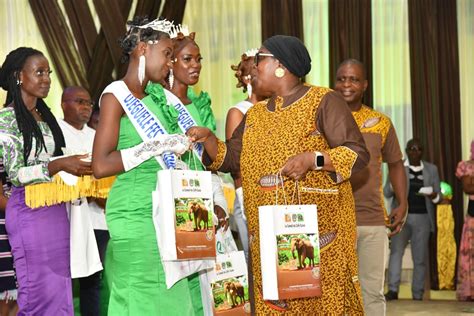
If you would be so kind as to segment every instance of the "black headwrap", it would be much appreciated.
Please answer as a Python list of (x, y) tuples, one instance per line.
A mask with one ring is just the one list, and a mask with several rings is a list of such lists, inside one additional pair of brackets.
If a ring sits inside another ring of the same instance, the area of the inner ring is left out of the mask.
[(262, 45), (266, 48), (293, 74), (301, 78), (311, 71), (311, 59), (307, 50), (301, 40), (293, 36), (275, 35), (264, 41)]

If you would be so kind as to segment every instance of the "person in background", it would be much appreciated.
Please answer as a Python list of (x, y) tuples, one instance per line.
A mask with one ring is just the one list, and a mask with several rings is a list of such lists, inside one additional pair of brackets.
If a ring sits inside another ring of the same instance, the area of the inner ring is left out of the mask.
[[(78, 262), (76, 256), (72, 256), (71, 270), (78, 275), (72, 275), (73, 278), (79, 278), (80, 290), (80, 307), (81, 315), (90, 316), (98, 316), (100, 308), (100, 292), (102, 280), (102, 265), (105, 255), (106, 247), (109, 239), (104, 210), (106, 200), (97, 198), (82, 198), (71, 202), (70, 210), (71, 232), (76, 229), (80, 232), (86, 231), (89, 227), (93, 228), (95, 240), (88, 240), (85, 233), (80, 240), (71, 239), (72, 255), (77, 248), (82, 249), (81, 245), (97, 248), (100, 261), (94, 260), (86, 256), (81, 256)], [(57, 121), (63, 133), (67, 150), (74, 153), (91, 154), (93, 145), (95, 131), (85, 124), (91, 119), (93, 103), (87, 90), (77, 86), (71, 86), (64, 89), (61, 100), (61, 107), (65, 118)], [(90, 253), (86, 251), (77, 253), (82, 255)], [(90, 218), (85, 219), (80, 215), (85, 215)], [(80, 225), (85, 227), (73, 227), (73, 225)], [(80, 222), (75, 220), (81, 218)], [(72, 214), (78, 212), (81, 214)], [(92, 250), (96, 253), (96, 249)]]
[[(324, 315), (364, 315), (362, 297), (358, 280), (357, 257), (355, 248), (356, 228), (354, 203), (351, 187), (348, 181), (352, 174), (364, 168), (370, 159), (362, 136), (346, 104), (340, 94), (329, 89), (304, 84), (301, 79), (311, 70), (311, 59), (305, 46), (297, 37), (278, 35), (266, 39), (255, 56), (255, 92), (259, 95), (270, 95), (270, 99), (254, 104), (226, 143), (220, 141), (211, 130), (201, 127), (192, 127), (187, 133), (193, 142), (202, 142), (206, 149), (203, 161), (210, 170), (219, 170), (223, 172), (241, 172), (250, 239), (250, 259), (253, 277), (253, 285), (250, 290), (254, 295), (253, 313), (260, 315), (275, 315), (289, 313), (296, 315), (310, 315), (317, 313)], [(321, 297), (272, 301), (263, 299), (262, 288), (258, 206), (275, 204), (275, 192), (267, 183), (279, 184), (275, 177), (280, 173), (284, 178), (283, 186), (287, 196), (295, 194), (295, 181), (298, 180), (300, 191), (300, 204), (316, 204), (318, 208), (318, 222), (320, 241), (328, 238), (328, 242), (321, 246)], [(318, 190), (329, 194), (317, 194)]]
[(456, 295), (458, 300), (467, 301), (474, 300), (474, 140), (472, 140), (470, 150), (470, 159), (465, 161), (460, 161), (457, 166), (456, 175), (462, 182), (464, 193), (469, 196), (468, 208), (464, 223), (459, 252)]
[(2, 255), (0, 258), (0, 315), (9, 315), (12, 311), (15, 315), (18, 308), (16, 301), (17, 299), (17, 285), (10, 245), (5, 227), (5, 211), (9, 196), (11, 195), (11, 184), (9, 181), (3, 165), (3, 158), (0, 156), (0, 238), (0, 252)]
[[(252, 72), (254, 69), (254, 64), (253, 60), (255, 55), (258, 51), (257, 49), (252, 49), (247, 51), (241, 56), (241, 60), (238, 65), (232, 65), (231, 69), (235, 71), (235, 77), (238, 79), (237, 88), (242, 88), (243, 92), (248, 96), (245, 100), (241, 101), (229, 109), (227, 113), (226, 124), (226, 140), (229, 140), (232, 136), (233, 132), (243, 119), (249, 108), (254, 104), (263, 99), (253, 92), (252, 83)], [(237, 226), (239, 236), (245, 255), (247, 262), (249, 258), (248, 231), (247, 222), (244, 209), (242, 183), (240, 172), (231, 175), (233, 176), (236, 196), (234, 206), (233, 218)]]
[[(408, 141), (406, 147), (407, 158), (404, 163), (407, 177), (408, 197), (408, 214), (404, 228), (396, 235), (392, 237), (390, 247), (390, 255), (388, 271), (388, 291), (385, 295), (387, 300), (397, 300), (401, 276), (402, 260), (405, 249), (410, 240), (413, 262), (412, 296), (413, 300), (423, 300), (425, 280), (425, 274), (427, 267), (427, 260), (428, 244), (430, 232), (434, 232), (435, 225), (435, 204), (439, 203), (442, 199), (438, 170), (436, 166), (426, 161), (422, 160), (423, 147), (419, 139), (415, 138)], [(394, 195), (394, 190), (390, 182), (386, 182), (384, 189), (384, 195), (388, 198), (392, 198), (391, 209), (395, 209), (399, 206), (398, 196)]]
[(92, 109), (92, 113), (88, 122), (87, 125), (91, 128), (95, 130), (97, 129), (98, 124), (100, 116), (100, 109), (98, 105), (96, 104), (95, 104)]
[(3, 158), (5, 169), (13, 186), (12, 192), (6, 207), (6, 226), (14, 260), (18, 284), (18, 315), (73, 315), (72, 288), (70, 270), (70, 231), (65, 204), (61, 203), (32, 209), (25, 203), (25, 186), (33, 184), (51, 181), (53, 176), (62, 171), (78, 176), (92, 174), (91, 163), (83, 160), (86, 155), (76, 155), (49, 160), (54, 156), (60, 156), (65, 143), (61, 130), (53, 114), (43, 99), (48, 95), (51, 83), (49, 63), (43, 53), (32, 48), (20, 47), (9, 53), (0, 69), (0, 86), (7, 91), (6, 106), (0, 112), (0, 154)]
[[(350, 179), (355, 201), (357, 228), (357, 248), (359, 272), (359, 279), (361, 286), (364, 303), (364, 307), (366, 315), (386, 315), (386, 306), (384, 292), (385, 264), (388, 254), (388, 239), (386, 227), (392, 229), (391, 236), (395, 235), (401, 230), (406, 216), (407, 208), (406, 191), (407, 193), (405, 170), (402, 159), (403, 157), (394, 127), (387, 116), (363, 104), (362, 99), (368, 84), (366, 79), (364, 65), (356, 59), (349, 59), (342, 62), (337, 69), (336, 77), (335, 90), (339, 92), (347, 103), (356, 122), (363, 136), (370, 154), (370, 161), (366, 168), (359, 172), (352, 175)], [(383, 198), (382, 163), (387, 162), (390, 182), (400, 203), (398, 207), (393, 209), (388, 217)], [(374, 256), (379, 259), (374, 261)]]
[[(165, 152), (183, 154), (190, 146), (187, 136), (160, 134), (159, 122), (154, 119), (162, 106), (167, 106), (165, 101), (156, 105), (150, 103), (145, 104), (141, 101), (148, 95), (145, 89), (150, 81), (161, 82), (169, 72), (173, 50), (173, 44), (169, 35), (172, 26), (171, 22), (161, 19), (151, 21), (142, 17), (135, 17), (133, 21), (128, 22), (128, 29), (121, 41), (123, 52), (123, 62), (128, 62), (127, 72), (123, 78), (110, 84), (104, 91), (101, 98), (101, 114), (94, 142), (92, 160), (94, 176), (99, 178), (117, 175), (107, 200), (106, 216), (110, 237), (109, 243), (113, 250), (112, 260), (106, 260), (106, 270), (111, 267), (108, 273), (112, 283), (108, 311), (108, 315), (189, 315), (202, 314), (202, 306), (198, 276), (184, 278), (167, 290), (165, 276), (156, 237), (156, 233), (152, 217), (152, 192), (156, 189), (157, 171), (162, 169), (161, 164), (156, 158), (163, 157)], [(127, 106), (132, 103), (155, 121), (142, 127), (134, 127), (135, 118), (126, 114)]]

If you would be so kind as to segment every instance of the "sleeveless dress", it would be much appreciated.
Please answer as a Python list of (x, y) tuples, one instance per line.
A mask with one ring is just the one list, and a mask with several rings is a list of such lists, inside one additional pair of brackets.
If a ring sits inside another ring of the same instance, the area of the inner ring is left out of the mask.
[[(202, 308), (199, 278), (197, 274), (181, 280), (170, 289), (166, 289), (165, 277), (157, 244), (156, 235), (152, 219), (152, 201), (151, 192), (155, 190), (157, 180), (156, 175), (161, 168), (154, 157), (133, 169), (118, 175), (109, 195), (106, 210), (107, 223), (111, 237), (110, 242), (112, 249), (112, 260), (106, 261), (106, 271), (110, 264), (112, 281), (108, 312), (109, 315), (202, 315)], [(120, 128), (117, 150), (128, 148), (141, 143), (141, 139), (128, 117), (121, 117)], [(148, 108), (162, 121), (162, 117), (158, 107), (152, 103), (146, 102)]]

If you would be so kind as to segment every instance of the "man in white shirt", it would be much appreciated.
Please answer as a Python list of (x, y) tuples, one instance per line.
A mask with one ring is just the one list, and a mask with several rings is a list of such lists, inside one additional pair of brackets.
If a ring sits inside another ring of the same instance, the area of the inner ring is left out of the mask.
[[(81, 315), (92, 316), (99, 315), (99, 301), (102, 275), (101, 270), (109, 235), (107, 228), (104, 209), (106, 200), (91, 198), (83, 198), (72, 202), (70, 206), (71, 234), (71, 274), (73, 278), (78, 278), (80, 285), (80, 307)], [(91, 116), (93, 103), (88, 91), (81, 87), (66, 87), (62, 95), (61, 104), (65, 119), (58, 121), (65, 138), (66, 148), (65, 153), (74, 154), (79, 153), (83, 154), (92, 152), (95, 131), (86, 124)], [(94, 238), (98, 247), (95, 248)]]

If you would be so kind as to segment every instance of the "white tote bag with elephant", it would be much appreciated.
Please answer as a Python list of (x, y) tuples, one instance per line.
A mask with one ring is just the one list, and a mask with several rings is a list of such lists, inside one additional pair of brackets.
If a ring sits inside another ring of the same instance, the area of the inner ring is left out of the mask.
[(157, 189), (158, 196), (157, 207), (154, 211), (153, 218), (157, 234), (158, 243), (161, 256), (163, 261), (182, 260), (211, 259), (216, 257), (216, 246), (213, 219), (213, 194), (211, 173), (207, 171), (179, 170), (158, 170)]
[(213, 315), (224, 315), (239, 316), (250, 315), (251, 311), (249, 297), (249, 283), (247, 266), (245, 256), (243, 251), (235, 251), (220, 255), (217, 255), (214, 268), (208, 272), (208, 277), (214, 308)]
[(260, 248), (263, 291), (263, 299), (268, 300), (289, 299), (307, 297), (316, 297), (321, 295), (320, 278), (320, 264), (319, 241), (317, 214), (317, 205), (269, 205), (259, 207)]

